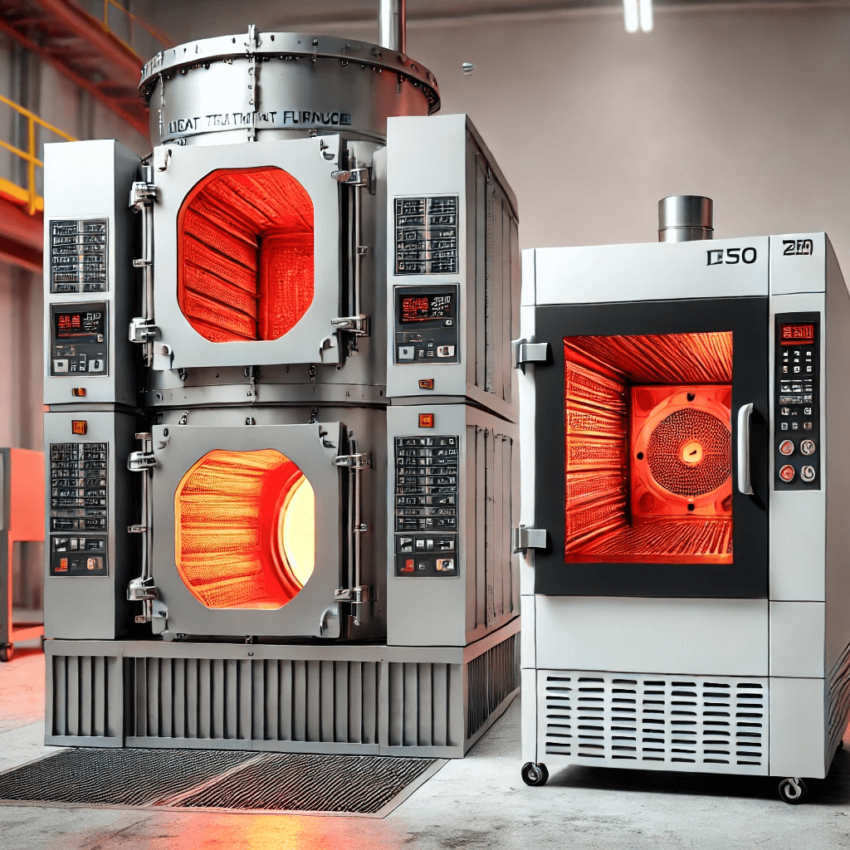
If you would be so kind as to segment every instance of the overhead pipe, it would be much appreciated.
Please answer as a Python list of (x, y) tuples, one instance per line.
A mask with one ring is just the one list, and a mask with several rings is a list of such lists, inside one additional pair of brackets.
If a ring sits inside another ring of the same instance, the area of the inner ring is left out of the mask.
[(406, 53), (406, 0), (378, 0), (379, 29), (378, 44), (383, 47), (404, 54)]

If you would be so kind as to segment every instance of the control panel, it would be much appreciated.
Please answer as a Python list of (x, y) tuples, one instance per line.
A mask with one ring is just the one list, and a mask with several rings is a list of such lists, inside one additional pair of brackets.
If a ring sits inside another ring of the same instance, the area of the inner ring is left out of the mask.
[(395, 309), (394, 314), (394, 362), (398, 364), (416, 364), (459, 363), (458, 309), (459, 289), (457, 285), (430, 286), (403, 286), (394, 288)]
[(50, 350), (49, 375), (54, 376), (79, 376), (82, 372), (89, 376), (105, 376), (108, 372), (107, 303), (103, 302), (82, 304), (53, 304), (50, 308)]
[(403, 577), (445, 577), (458, 575), (458, 494), (459, 436), (439, 436), (427, 437), (411, 436), (395, 438), (395, 461), (396, 477), (395, 500), (395, 575)]
[(395, 275), (458, 274), (458, 222), (459, 196), (440, 196), (436, 197), (395, 198)]
[(774, 486), (776, 490), (797, 490), (820, 489), (820, 392), (819, 388), (820, 356), (819, 313), (789, 313), (776, 315), (775, 364), (775, 473)]
[(50, 293), (106, 292), (108, 287), (108, 219), (102, 218), (89, 220), (53, 220), (49, 222), (50, 246), (49, 269)]
[(104, 442), (50, 443), (50, 575), (108, 575), (108, 569), (106, 552), (108, 511), (108, 444)]

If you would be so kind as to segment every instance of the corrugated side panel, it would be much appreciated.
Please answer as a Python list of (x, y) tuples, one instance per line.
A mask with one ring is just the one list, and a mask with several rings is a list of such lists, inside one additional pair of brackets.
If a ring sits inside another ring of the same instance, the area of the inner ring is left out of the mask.
[(504, 625), (519, 613), (519, 599), (515, 597), (516, 582), (512, 579), (517, 562), (510, 549), (510, 537), (513, 512), (512, 470), (514, 443), (511, 438), (488, 428), (470, 425), (467, 429), (467, 452), (474, 455), (474, 476), (468, 476), (467, 485), (476, 511), (475, 528), (468, 547), (467, 561), (468, 569), (474, 569), (475, 619), (471, 626), (472, 633), (483, 626), (487, 632)]
[(266, 741), (359, 744), (377, 744), (378, 735), (379, 662), (260, 659), (154, 658), (133, 658), (131, 671), (132, 735), (138, 738), (180, 738), (215, 741)]
[(46, 659), (48, 672), (48, 700), (47, 739), (64, 738), (85, 738), (89, 744), (97, 745), (99, 739), (116, 739), (121, 737), (123, 711), (121, 659), (117, 657), (90, 655), (47, 655)]
[(412, 663), (390, 662), (388, 666), (389, 727), (387, 745), (393, 747), (403, 746), (416, 747), (442, 747), (462, 745), (464, 739), (463, 716), (457, 709), (461, 692), (461, 666), (457, 664), (435, 663)]
[[(470, 193), (469, 202), (474, 210), (475, 250), (473, 257), (475, 286), (474, 322), (469, 322), (470, 331), (474, 328), (476, 368), (474, 385), (510, 403), (513, 371), (510, 361), (510, 343), (513, 333), (513, 313), (518, 303), (519, 281), (517, 222), (502, 188), (470, 135), (468, 139), (469, 149), (468, 166), (474, 170), (474, 177), (468, 184)], [(517, 297), (512, 296), (516, 287)]]
[(769, 691), (767, 678), (658, 675), (576, 671), (538, 671), (539, 751), (548, 764), (578, 763), (631, 768), (764, 775), (768, 774)]
[(467, 739), (472, 737), (486, 722), (506, 697), (519, 687), (519, 635), (513, 635), (508, 639), (486, 651), (470, 662), (467, 671)]
[(850, 644), (844, 650), (832, 671), (829, 680), (829, 728), (827, 740), (827, 759), (831, 758), (846, 729), (850, 712)]

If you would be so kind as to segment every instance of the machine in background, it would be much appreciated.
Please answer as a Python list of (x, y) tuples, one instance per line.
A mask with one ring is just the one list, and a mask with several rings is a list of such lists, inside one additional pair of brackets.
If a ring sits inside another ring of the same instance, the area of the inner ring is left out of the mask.
[(825, 777), (847, 724), (850, 701), (850, 538), (846, 518), (850, 469), (842, 451), (850, 419), (850, 299), (831, 244), (823, 232), (713, 241), (708, 198), (672, 197), (661, 202), (662, 239), (670, 243), (529, 250), (523, 256), (522, 340), (515, 351), (520, 373), (522, 461), (522, 523), (515, 533), (515, 549), (522, 552), (523, 661), (523, 778), (529, 785), (545, 784), (549, 768), (573, 764), (782, 777), (780, 797), (798, 803), (806, 791), (802, 777)]
[(42, 623), (15, 622), (13, 616), (14, 578), (15, 571), (14, 556), (16, 543), (44, 541), (44, 457), (41, 452), (12, 448), (2, 448), (0, 452), (0, 662), (10, 661), (14, 653), (14, 644), (43, 636), (44, 630)]
[(403, 28), (386, 33), (382, 45), (289, 33), (263, 33), (253, 27), (245, 34), (203, 40), (159, 54), (144, 68), (140, 92), (151, 104), (152, 153), (142, 161), (113, 140), (54, 145), (46, 149), (45, 446), (51, 469), (46, 573), (47, 742), (58, 745), (216, 748), (463, 756), (518, 692), (519, 560), (509, 549), (517, 509), (517, 411), (509, 344), (518, 331), (519, 281), (516, 201), (487, 147), (465, 115), (435, 116), (440, 100), (434, 76), (404, 54)]

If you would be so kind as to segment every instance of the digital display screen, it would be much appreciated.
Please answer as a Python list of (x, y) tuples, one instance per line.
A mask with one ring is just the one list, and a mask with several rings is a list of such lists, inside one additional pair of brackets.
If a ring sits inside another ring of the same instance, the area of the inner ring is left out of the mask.
[(95, 342), (103, 342), (105, 330), (105, 313), (101, 311), (78, 311), (54, 311), (54, 332), (56, 341)]
[(443, 292), (425, 295), (418, 294), (414, 295), (400, 295), (399, 320), (401, 324), (410, 324), (429, 321), (454, 318), (454, 293)]
[(783, 346), (797, 346), (814, 344), (815, 338), (815, 323), (795, 323), (780, 325), (780, 344)]

